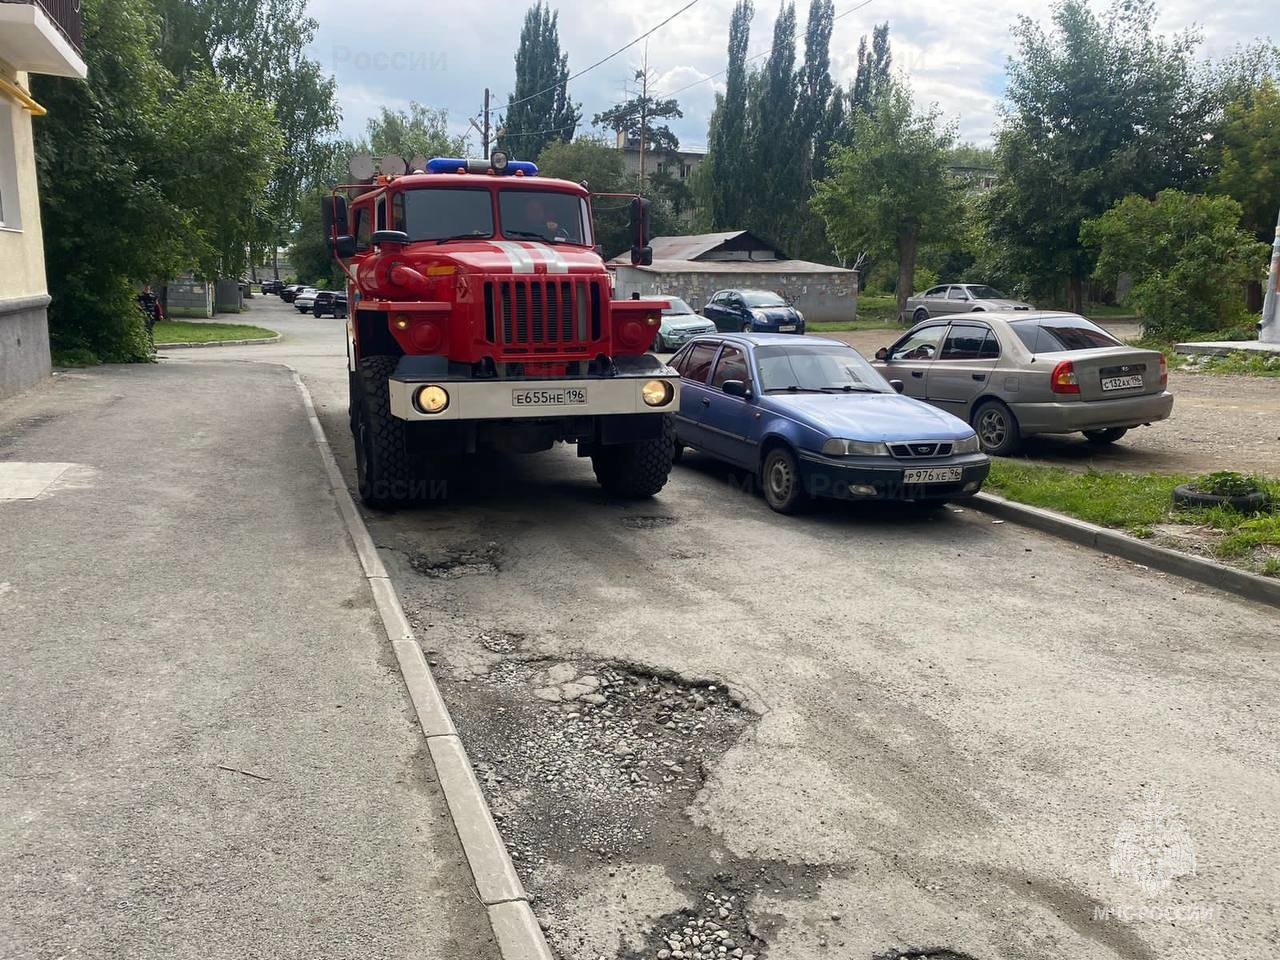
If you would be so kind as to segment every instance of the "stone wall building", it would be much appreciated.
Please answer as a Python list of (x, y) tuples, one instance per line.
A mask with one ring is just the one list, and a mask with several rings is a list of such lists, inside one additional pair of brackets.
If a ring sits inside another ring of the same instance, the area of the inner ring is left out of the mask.
[(33, 119), (45, 115), (45, 109), (30, 96), (29, 74), (36, 73), (85, 79), (88, 69), (81, 55), (81, 23), (79, 4), (64, 0), (19, 1), (0, 0), (0, 398), (32, 387), (49, 375), (51, 363), (47, 316), (50, 301), (46, 279), (33, 138)]
[(623, 299), (633, 294), (678, 296), (697, 310), (716, 292), (723, 289), (757, 289), (775, 291), (794, 303), (809, 322), (846, 321), (855, 319), (858, 289), (858, 271), (806, 261), (789, 259), (769, 243), (747, 231), (673, 237), (659, 237), (652, 239), (653, 263), (648, 266), (633, 266), (627, 253), (607, 263), (615, 278), (615, 296)]

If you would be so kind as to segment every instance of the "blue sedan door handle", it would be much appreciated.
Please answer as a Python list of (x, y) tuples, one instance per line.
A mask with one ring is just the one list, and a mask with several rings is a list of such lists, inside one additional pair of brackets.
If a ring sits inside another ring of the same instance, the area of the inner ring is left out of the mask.
[(701, 399), (702, 406), (706, 407), (710, 407), (710, 399), (705, 397)]
[(974, 373), (972, 375), (972, 379), (980, 382), (986, 380), (986, 374)]

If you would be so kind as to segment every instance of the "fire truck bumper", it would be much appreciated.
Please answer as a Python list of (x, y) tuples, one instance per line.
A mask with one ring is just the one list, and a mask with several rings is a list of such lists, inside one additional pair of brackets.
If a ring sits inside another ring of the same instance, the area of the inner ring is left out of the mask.
[(404, 380), (393, 377), (389, 382), (391, 412), (395, 417), (410, 421), (456, 421), (601, 416), (675, 412), (679, 407), (679, 377), (667, 367), (664, 373), (627, 374), (613, 377), (534, 380), (512, 379), (456, 380)]

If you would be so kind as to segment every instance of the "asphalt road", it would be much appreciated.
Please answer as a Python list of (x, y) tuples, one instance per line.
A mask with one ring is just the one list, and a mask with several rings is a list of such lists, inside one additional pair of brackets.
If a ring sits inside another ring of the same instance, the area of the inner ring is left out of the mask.
[[(1233, 958), (1272, 955), (1280, 944), (1274, 892), (1280, 888), (1280, 759), (1277, 742), (1280, 623), (1273, 611), (964, 510), (922, 520), (891, 510), (825, 509), (798, 519), (773, 515), (740, 475), (693, 455), (651, 503), (615, 503), (598, 492), (587, 463), (563, 449), (535, 457), (487, 460), (454, 481), (449, 503), (368, 517), (453, 711), (553, 943), (563, 958), (657, 957), (711, 937), (764, 960), (916, 956), (993, 958)], [(340, 321), (296, 319), (270, 298), (257, 301), (250, 318), (287, 334), (281, 344), (216, 353), (296, 364), (315, 393), (336, 451), (350, 471)]]
[(217, 362), (202, 354), (196, 363), (104, 368), (63, 374), (0, 408), (0, 464), (71, 464), (37, 499), (0, 500), (0, 718), (0, 957), (13, 960), (134, 959), (493, 960), (496, 947), (357, 557), (337, 511), (295, 383), (281, 367)]

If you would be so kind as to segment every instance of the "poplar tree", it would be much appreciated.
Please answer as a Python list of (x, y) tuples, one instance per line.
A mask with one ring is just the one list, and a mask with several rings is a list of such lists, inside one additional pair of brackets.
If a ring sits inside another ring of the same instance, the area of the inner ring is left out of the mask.
[(581, 118), (580, 106), (569, 99), (567, 87), (569, 74), (567, 54), (561, 52), (558, 34), (558, 13), (538, 0), (526, 14), (515, 59), (515, 87), (509, 98), (506, 112), (500, 123), (502, 131), (498, 139), (498, 145), (513, 157), (535, 159), (547, 144), (557, 140), (570, 141)]
[(696, 188), (707, 226), (715, 231), (740, 226), (745, 218), (750, 186), (746, 159), (748, 74), (746, 67), (746, 55), (754, 9), (751, 0), (737, 0), (730, 21), (725, 93), (717, 95), (708, 133), (708, 158), (696, 173)]

